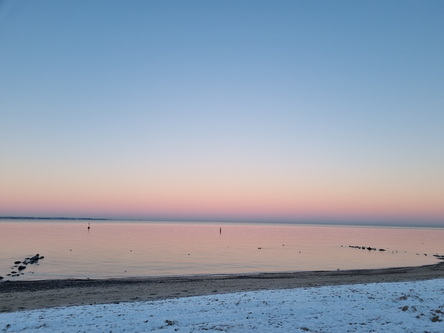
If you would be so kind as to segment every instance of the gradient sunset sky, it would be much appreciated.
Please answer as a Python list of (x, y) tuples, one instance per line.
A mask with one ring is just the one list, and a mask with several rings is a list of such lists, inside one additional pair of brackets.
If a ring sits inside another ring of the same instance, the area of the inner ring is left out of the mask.
[(0, 216), (48, 216), (158, 219), (167, 220), (267, 221), (444, 225), (444, 1), (168, 1), (55, 1), (0, 1)]

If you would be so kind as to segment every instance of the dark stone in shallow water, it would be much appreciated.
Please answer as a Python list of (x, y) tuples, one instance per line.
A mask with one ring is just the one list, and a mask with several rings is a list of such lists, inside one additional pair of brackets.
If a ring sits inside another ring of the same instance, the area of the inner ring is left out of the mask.
[(22, 263), (25, 265), (29, 264), (33, 264), (38, 263), (39, 260), (44, 258), (44, 256), (39, 256), (41, 255), (38, 254), (34, 255), (34, 256), (30, 258), (26, 258)]
[[(35, 256), (25, 258), (23, 261), (18, 261), (18, 260), (14, 262), (14, 266), (11, 267), (12, 271), (8, 274), (5, 275), (7, 276), (16, 277), (20, 275), (24, 275), (23, 271), (27, 268), (27, 265), (38, 264), (40, 259), (44, 259), (44, 256), (40, 256), (40, 254), (33, 255)], [(2, 278), (4, 277), (0, 276), (0, 280), (4, 279)], [(14, 270), (16, 269), (17, 271)], [(29, 272), (32, 273), (34, 272)]]
[(2, 278), (4, 277), (0, 276), (0, 280), (4, 279)]
[(30, 258), (29, 261), (32, 265), (33, 264), (35, 263), (40, 259), (39, 254), (36, 254), (36, 255)]

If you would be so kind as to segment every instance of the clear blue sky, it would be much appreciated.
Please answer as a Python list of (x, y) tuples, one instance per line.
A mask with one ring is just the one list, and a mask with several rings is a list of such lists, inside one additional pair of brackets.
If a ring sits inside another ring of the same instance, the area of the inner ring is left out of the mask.
[(444, 225), (444, 1), (42, 1), (0, 1), (0, 215), (136, 217), (140, 218), (297, 221), (367, 221)]

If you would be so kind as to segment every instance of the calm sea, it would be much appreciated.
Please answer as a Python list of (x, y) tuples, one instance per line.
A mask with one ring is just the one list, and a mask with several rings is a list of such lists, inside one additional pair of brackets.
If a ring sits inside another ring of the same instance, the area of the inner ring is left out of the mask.
[[(0, 224), (0, 275), (6, 280), (26, 280), (76, 278), (103, 278), (246, 273), (264, 272), (379, 268), (423, 265), (440, 262), (433, 254), (444, 254), (444, 229), (434, 228), (413, 228), (260, 224), (165, 223), (122, 221), (91, 221), (91, 229), (87, 229), (88, 221), (34, 221), (2, 220)], [(28, 265), (19, 277), (6, 276), (18, 269), (12, 265), (38, 253), (45, 257), (36, 264)], [(376, 252), (349, 247), (349, 245), (376, 248)]]

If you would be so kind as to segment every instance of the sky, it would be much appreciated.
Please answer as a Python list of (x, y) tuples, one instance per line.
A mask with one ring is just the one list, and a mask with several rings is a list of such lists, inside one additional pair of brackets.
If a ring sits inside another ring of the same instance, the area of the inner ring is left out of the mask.
[(0, 2), (0, 216), (51, 216), (125, 218), (163, 220), (191, 220), (361, 223), (444, 226), (444, 13), (444, 1), (173, 1), (88, 1), (20, 1), (4, 0)]

